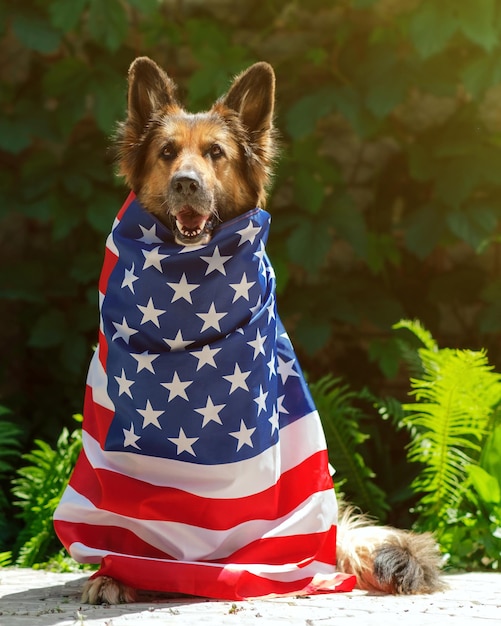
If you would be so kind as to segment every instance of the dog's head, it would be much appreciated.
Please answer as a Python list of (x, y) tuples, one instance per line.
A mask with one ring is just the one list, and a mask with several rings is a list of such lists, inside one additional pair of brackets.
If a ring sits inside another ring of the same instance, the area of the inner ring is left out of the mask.
[(227, 94), (217, 100), (209, 111), (194, 114), (186, 111), (176, 100), (176, 85), (159, 66), (147, 57), (139, 57), (132, 63), (129, 72), (128, 110), (126, 120), (119, 124), (116, 145), (119, 170), (144, 207), (156, 216), (173, 231), (176, 241), (182, 245), (207, 243), (215, 226), (220, 222), (264, 204), (275, 152), (273, 121), (275, 79), (272, 67), (264, 62), (254, 64), (235, 79)]

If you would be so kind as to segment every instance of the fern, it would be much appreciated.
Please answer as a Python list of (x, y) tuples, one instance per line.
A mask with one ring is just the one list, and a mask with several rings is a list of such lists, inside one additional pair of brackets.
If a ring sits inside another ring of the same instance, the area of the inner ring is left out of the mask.
[(17, 476), (12, 482), (14, 496), (18, 499), (15, 503), (21, 510), (20, 516), (24, 522), (24, 527), (18, 538), (16, 564), (25, 567), (44, 561), (59, 549), (52, 523), (53, 514), (65, 488), (81, 448), (81, 430), (77, 429), (71, 435), (65, 427), (61, 434), (54, 449), (47, 443), (39, 440), (35, 441), (37, 448), (22, 457), (28, 464), (18, 470)]
[(322, 421), (332, 464), (336, 470), (336, 484), (339, 489), (344, 492), (347, 498), (362, 509), (379, 518), (384, 518), (388, 509), (384, 493), (373, 481), (375, 474), (365, 463), (359, 451), (359, 446), (369, 437), (360, 430), (361, 411), (353, 405), (359, 396), (337, 378), (329, 375), (310, 385), (311, 391)]
[[(477, 352), (466, 350), (438, 349), (431, 341), (418, 351), (423, 367), (423, 377), (411, 379), (412, 394), (417, 401), (403, 405), (408, 414), (404, 422), (414, 433), (408, 452), (409, 461), (423, 463), (423, 468), (411, 486), (415, 492), (423, 494), (417, 507), (425, 526), (437, 520), (445, 520), (452, 509), (458, 509), (467, 488), (467, 465), (478, 464), (482, 448), (495, 407), (501, 400), (501, 377), (492, 371), (484, 351)], [(408, 323), (408, 329), (413, 330), (413, 323)], [(422, 327), (416, 327), (417, 332), (422, 333)]]
[[(1, 483), (7, 484), (6, 477), (14, 471), (13, 463), (20, 455), (20, 439), (22, 432), (18, 426), (12, 423), (5, 421), (0, 421), (0, 550), (10, 534), (9, 529), (8, 514), (11, 508), (7, 494)], [(9, 413), (8, 410), (0, 406), (0, 416)]]

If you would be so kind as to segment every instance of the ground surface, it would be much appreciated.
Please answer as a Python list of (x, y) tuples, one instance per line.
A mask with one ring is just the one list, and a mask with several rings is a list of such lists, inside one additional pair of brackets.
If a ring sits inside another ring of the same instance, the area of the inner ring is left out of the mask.
[(451, 589), (434, 595), (403, 597), (370, 595), (360, 591), (302, 598), (280, 598), (233, 603), (179, 598), (171, 599), (145, 598), (143, 602), (127, 605), (94, 607), (80, 604), (80, 590), (86, 577), (79, 574), (57, 574), (26, 569), (6, 568), (0, 570), (0, 626), (143, 626), (184, 625), (225, 626), (230, 624), (236, 626), (276, 626), (280, 624), (312, 626), (342, 626), (346, 624), (365, 626), (419, 626), (477, 625), (501, 625), (501, 574), (474, 573), (444, 576)]

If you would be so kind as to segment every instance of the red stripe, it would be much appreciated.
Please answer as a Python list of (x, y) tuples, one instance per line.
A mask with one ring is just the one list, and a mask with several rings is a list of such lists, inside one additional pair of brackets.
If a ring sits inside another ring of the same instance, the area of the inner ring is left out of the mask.
[(109, 279), (112, 272), (118, 260), (118, 256), (107, 247), (106, 246), (105, 251), (103, 265), (102, 270), (100, 276), (98, 287), (101, 294), (105, 294), (107, 289)]
[[(253, 564), (265, 563), (270, 566), (281, 566), (290, 563), (297, 563), (299, 567), (307, 565), (315, 561), (334, 565), (336, 528), (332, 527), (329, 531), (322, 533), (314, 533), (310, 535), (295, 535), (257, 540), (227, 556), (213, 561), (207, 560), (206, 563), (225, 564)], [(157, 558), (165, 560), (176, 560), (171, 555), (142, 539), (130, 530), (115, 526), (70, 522), (62, 520), (55, 520), (55, 530), (68, 551), (73, 543), (80, 543), (88, 547), (91, 553), (97, 550), (147, 558)]]
[(327, 472), (319, 473), (317, 468), (326, 466), (327, 451), (319, 451), (294, 468), (283, 473), (277, 484), (259, 493), (242, 498), (222, 499), (201, 497), (179, 489), (154, 485), (108, 470), (93, 468), (85, 456), (82, 456), (71, 479), (71, 486), (91, 501), (95, 507), (133, 518), (142, 519), (179, 522), (215, 530), (225, 530), (255, 518), (271, 520), (279, 518), (288, 514), (314, 493), (332, 489), (332, 480)]
[(99, 360), (104, 371), (106, 371), (106, 366), (108, 354), (108, 344), (105, 335), (100, 329), (98, 332)]
[[(73, 543), (80, 543), (93, 549), (105, 551), (123, 552), (125, 547), (129, 555), (147, 558), (172, 559), (172, 556), (141, 539), (134, 533), (127, 529), (115, 526), (102, 526), (83, 523), (69, 522), (55, 519), (54, 526), (57, 534), (68, 551)], [(97, 563), (102, 559), (99, 555)]]
[(331, 593), (337, 591), (351, 591), (355, 583), (355, 577), (338, 574), (334, 581), (330, 580), (324, 585), (314, 585), (310, 576), (291, 582), (283, 582), (264, 578), (246, 571), (236, 571), (235, 569), (180, 562), (165, 562), (150, 560), (134, 559), (113, 555), (104, 557), (101, 568), (93, 577), (104, 575), (116, 578), (128, 585), (140, 589), (154, 589), (161, 592), (179, 593), (197, 596), (231, 600), (240, 600), (273, 594), (290, 594)]
[(83, 425), (84, 430), (104, 447), (105, 441), (114, 416), (114, 412), (98, 404), (93, 401), (93, 391), (91, 386), (87, 385), (84, 400), (84, 413), (85, 419)]

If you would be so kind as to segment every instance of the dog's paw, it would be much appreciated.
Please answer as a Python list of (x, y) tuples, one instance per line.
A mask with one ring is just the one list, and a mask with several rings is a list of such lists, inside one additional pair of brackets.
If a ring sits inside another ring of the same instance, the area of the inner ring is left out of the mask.
[(136, 593), (134, 589), (123, 584), (110, 577), (104, 576), (99, 576), (89, 580), (85, 583), (82, 594), (82, 602), (92, 604), (100, 604), (104, 603), (111, 604), (116, 604), (134, 602), (136, 597)]
[(406, 533), (401, 532), (375, 549), (373, 556), (373, 577), (381, 588), (395, 594), (416, 594), (433, 593), (446, 587), (440, 576), (440, 558), (435, 541), (431, 535), (426, 533), (422, 534)]

